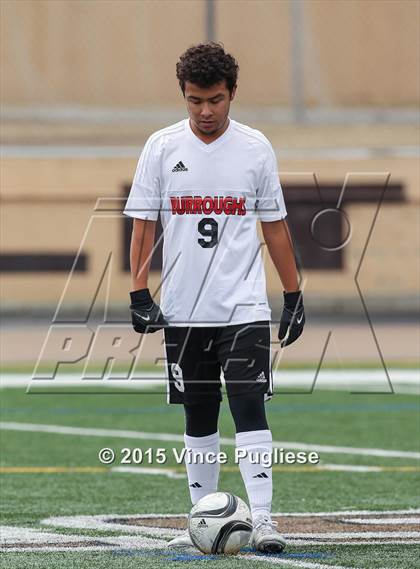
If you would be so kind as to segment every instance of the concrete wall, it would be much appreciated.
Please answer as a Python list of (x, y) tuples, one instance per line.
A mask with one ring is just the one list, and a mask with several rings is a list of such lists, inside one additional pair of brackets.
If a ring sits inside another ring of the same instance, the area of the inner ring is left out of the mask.
[[(79, 105), (116, 107), (173, 106), (181, 103), (175, 75), (175, 64), (179, 56), (189, 45), (205, 39), (205, 4), (203, 0), (94, 0), (1, 0), (1, 41), (0, 64), (2, 70), (1, 97), (4, 106)], [(419, 18), (419, 2), (406, 0), (311, 0), (304, 3), (302, 37), (304, 54), (305, 98), (308, 105), (413, 106), (419, 98), (418, 72), (420, 61), (418, 24)], [(216, 4), (217, 37), (238, 59), (241, 67), (238, 105), (291, 106), (291, 26), (290, 3), (285, 0), (218, 0)]]

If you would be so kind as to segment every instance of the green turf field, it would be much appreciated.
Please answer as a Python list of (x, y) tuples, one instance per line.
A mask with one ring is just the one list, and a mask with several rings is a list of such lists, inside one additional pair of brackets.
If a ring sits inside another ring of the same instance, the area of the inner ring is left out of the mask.
[[(269, 419), (274, 441), (319, 447), (320, 466), (274, 465), (273, 472), (275, 493), (272, 511), (304, 514), (324, 512), (319, 518), (280, 517), (281, 532), (292, 535), (287, 551), (281, 555), (265, 556), (246, 550), (237, 557), (205, 556), (197, 552), (175, 553), (163, 547), (173, 533), (163, 524), (144, 528), (141, 516), (147, 514), (182, 514), (188, 512), (190, 505), (184, 467), (176, 463), (172, 448), (182, 449), (183, 420), (182, 409), (177, 406), (167, 406), (163, 395), (127, 392), (118, 396), (108, 391), (74, 395), (68, 387), (62, 394), (25, 393), (24, 388), (1, 390), (1, 452), (2, 567), (9, 568), (115, 568), (196, 567), (270, 567), (274, 565), (312, 569), (335, 567), (408, 569), (418, 567), (420, 534), (419, 513), (395, 513), (419, 508), (419, 464), (415, 457), (420, 439), (418, 397), (414, 395), (356, 395), (343, 392), (321, 391), (310, 394), (279, 394), (268, 405)], [(239, 472), (233, 461), (233, 424), (225, 403), (222, 408), (220, 432), (227, 440), (223, 448), (231, 460), (221, 468), (220, 488), (246, 498)], [(121, 448), (145, 450), (163, 448), (167, 459), (165, 464), (121, 464)], [(101, 464), (97, 454), (104, 446), (113, 449), (117, 458), (112, 465)], [(359, 530), (352, 518), (377, 520), (359, 529), (367, 534), (357, 539), (347, 537), (349, 532)], [(336, 537), (329, 537), (322, 524), (334, 518)], [(306, 528), (291, 529), (301, 519), (307, 520)], [(134, 472), (116, 470), (120, 466), (144, 469)], [(59, 432), (65, 426), (76, 430)], [(162, 433), (169, 440), (157, 440)], [(331, 511), (346, 513), (328, 516)]]

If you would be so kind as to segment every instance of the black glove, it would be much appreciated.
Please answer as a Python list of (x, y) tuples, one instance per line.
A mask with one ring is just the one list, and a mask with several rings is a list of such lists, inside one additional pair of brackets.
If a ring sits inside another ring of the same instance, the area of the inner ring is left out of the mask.
[(130, 308), (133, 328), (138, 333), (153, 333), (168, 325), (168, 324), (163, 315), (159, 306), (153, 301), (148, 288), (146, 288), (131, 292), (130, 291), (131, 303)]
[[(303, 302), (303, 296), (301, 291), (294, 292), (283, 292), (284, 300), (284, 306), (281, 318), (278, 336), (281, 341), (281, 346), (282, 348), (294, 342), (302, 334), (305, 322), (305, 316)], [(288, 331), (288, 337), (284, 340), (286, 335)]]

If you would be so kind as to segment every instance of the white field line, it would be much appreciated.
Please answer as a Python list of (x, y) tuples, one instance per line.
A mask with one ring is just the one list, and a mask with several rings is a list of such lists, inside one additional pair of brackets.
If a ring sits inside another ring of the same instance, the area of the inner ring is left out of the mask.
[[(178, 472), (177, 470), (169, 468), (160, 468), (129, 466), (120, 466), (116, 467), (112, 467), (110, 470), (114, 472), (151, 475), (164, 475), (170, 478), (185, 478), (186, 475)], [(312, 466), (313, 470), (337, 472), (352, 472), (356, 473), (383, 472), (387, 472), (387, 467), (375, 466), (365, 466), (341, 464), (321, 464)], [(284, 465), (284, 469), (287, 470), (287, 465)], [(276, 471), (275, 466), (273, 471)], [(221, 466), (223, 472), (223, 465), (222, 467)]]
[[(31, 374), (3, 374), (0, 380), (0, 387), (20, 387), (25, 386), (29, 390), (39, 388), (84, 387), (103, 387), (127, 389), (142, 389), (166, 386), (166, 376), (161, 372), (148, 372), (129, 379), (114, 379), (106, 376), (100, 380), (82, 379), (80, 374), (58, 374), (54, 379), (33, 379)], [(385, 393), (389, 393), (389, 386), (384, 370), (327, 370), (320, 370), (314, 390), (333, 389), (348, 391), (377, 391)], [(293, 388), (310, 390), (316, 376), (314, 370), (284, 370), (273, 373), (274, 385), (278, 388)], [(420, 371), (415, 369), (411, 370), (392, 368), (388, 371), (395, 393), (420, 394)]]
[(406, 525), (415, 524), (420, 524), (420, 517), (412, 517), (410, 518), (355, 518), (343, 519), (342, 521), (350, 523), (359, 524), (388, 525), (395, 525), (408, 524)]
[(383, 470), (382, 467), (378, 466), (351, 465), (343, 464), (320, 464), (318, 466), (320, 470), (331, 471), (356, 472), (362, 472), (360, 473), (369, 472), (380, 472)]
[[(119, 548), (140, 550), (149, 549), (163, 549), (168, 545), (166, 541), (159, 545), (158, 540), (149, 539), (142, 537), (140, 543), (135, 543), (130, 539), (124, 542), (120, 540), (124, 539), (120, 537), (118, 538), (102, 538), (103, 545), (97, 546), (72, 547), (59, 545), (55, 547), (50, 546), (18, 547), (14, 547), (0, 548), (0, 550), (3, 554), (10, 553), (36, 552), (41, 553), (61, 552), (66, 553), (92, 551), (112, 551), (118, 554)], [(337, 543), (317, 541), (313, 543), (309, 541), (299, 542), (293, 542), (293, 546), (302, 546), (306, 547), (310, 545), (318, 546), (323, 545), (357, 546), (362, 545), (418, 545), (420, 541), (394, 539), (396, 540), (380, 540), (372, 542), (362, 542), (358, 541), (348, 542), (345, 541)], [(257, 556), (258, 560), (276, 564), (280, 562), (279, 558), (272, 558), (270, 557), (245, 555), (239, 559), (245, 561), (254, 561)], [(308, 569), (351, 569), (348, 567), (317, 564), (311, 564)], [(298, 568), (303, 567), (308, 567), (308, 565), (296, 565), (296, 563), (309, 563), (295, 560), (289, 560), (289, 566)], [(196, 550), (193, 555), (198, 555)], [(287, 560), (280, 560), (283, 562)], [(124, 556), (122, 552), (121, 556)]]
[[(177, 535), (181, 535), (184, 530), (180, 529), (155, 527), (137, 524), (133, 525), (122, 523), (123, 518), (131, 520), (136, 517), (137, 521), (150, 516), (119, 516), (115, 515), (89, 516), (75, 516), (55, 517), (41, 520), (41, 524), (54, 527), (60, 527), (75, 530), (80, 529), (87, 530), (120, 532), (133, 535), (146, 534), (152, 538), (169, 539)], [(407, 532), (382, 532), (339, 532), (317, 533), (284, 533), (285, 538), (293, 545), (340, 544), (369, 543), (397, 541), (405, 540), (420, 543), (420, 532), (411, 531)], [(159, 517), (172, 517), (170, 516), (155, 516)], [(117, 518), (121, 522), (115, 522)]]
[[(290, 512), (286, 513), (282, 512), (274, 513), (271, 515), (274, 517), (284, 516), (291, 517), (316, 517), (352, 515), (393, 515), (416, 514), (420, 514), (420, 509), (406, 509), (402, 510), (389, 510), (391, 511), (383, 510), (345, 510), (325, 512), (299, 513)], [(152, 515), (156, 517), (161, 517), (161, 515), (157, 514)], [(168, 515), (173, 516), (174, 514)]]
[[(3, 553), (19, 551), (58, 552), (66, 552), (94, 550), (110, 550), (124, 554), (124, 549), (145, 550), (165, 549), (167, 543), (166, 539), (182, 531), (169, 528), (153, 528), (149, 526), (128, 526), (122, 523), (112, 523), (116, 519), (132, 519), (132, 516), (112, 514), (107, 515), (59, 517), (40, 520), (43, 525), (73, 529), (94, 529), (98, 531), (118, 530), (129, 535), (110, 537), (86, 536), (58, 534), (38, 529), (4, 526), (0, 527), (0, 548)], [(403, 544), (412, 545), (420, 543), (420, 532), (367, 532), (351, 533), (331, 532), (326, 534), (318, 533), (305, 535), (299, 534), (286, 534), (287, 538), (293, 546), (323, 545), (356, 545)], [(346, 569), (341, 566), (287, 558), (271, 557), (245, 553), (238, 557), (241, 561), (248, 562), (259, 561), (289, 567), (305, 569)], [(348, 513), (359, 515), (378, 513), (392, 515), (419, 512), (420, 510), (406, 510), (377, 512), (356, 510)], [(186, 514), (144, 514), (136, 518), (171, 517), (186, 517)], [(337, 515), (342, 517), (347, 511), (310, 514), (282, 514), (290, 516)]]
[[(121, 520), (131, 520), (132, 516), (113, 514), (106, 515), (58, 517), (41, 520), (41, 524), (49, 526), (66, 528), (74, 530), (81, 529), (93, 529), (97, 531), (120, 531), (124, 533), (133, 534), (125, 540), (131, 540), (131, 548), (136, 549), (142, 548), (142, 539), (139, 534), (148, 534), (150, 540), (170, 539), (184, 530), (169, 528), (158, 528), (147, 526), (124, 524)], [(365, 532), (352, 533), (330, 532), (326, 534), (286, 534), (285, 536), (293, 546), (303, 547), (324, 545), (357, 546), (361, 545), (400, 544), (414, 545), (419, 543), (420, 532), (414, 532)], [(309, 569), (345, 569), (340, 566), (333, 566), (314, 562), (263, 556), (245, 553), (237, 558), (245, 562), (260, 561), (279, 565)], [(135, 517), (137, 522), (143, 518), (147, 519), (160, 517), (171, 518), (187, 518), (186, 514), (144, 514)], [(396, 515), (414, 511), (412, 510), (401, 510), (380, 512), (384, 514)], [(347, 512), (328, 512), (329, 516), (345, 514)], [(117, 539), (120, 547), (124, 538), (120, 535)], [(364, 511), (356, 510), (352, 514), (363, 515)], [(99, 538), (100, 543), (112, 538)], [(296, 514), (300, 516), (311, 516), (314, 514)], [(321, 511), (314, 515), (325, 515)], [(368, 510), (369, 514), (375, 513)], [(121, 523), (116, 523), (117, 518)]]
[(344, 541), (338, 540), (337, 541), (331, 540), (325, 540), (325, 541), (318, 539), (313, 540), (309, 539), (305, 540), (299, 539), (294, 539), (290, 542), (293, 546), (324, 545), (338, 545), (342, 546), (361, 545), (382, 545), (403, 544), (416, 545), (420, 544), (420, 539), (404, 539), (397, 536), (390, 539), (376, 539), (372, 541), (360, 540)]
[[(19, 543), (34, 544), (24, 547), (2, 548), (3, 553), (19, 551), (38, 551), (42, 552), (51, 551), (79, 551), (112, 549), (116, 551), (123, 548), (138, 549), (147, 549), (164, 548), (168, 543), (162, 539), (139, 536), (93, 537), (59, 534), (26, 528), (1, 526), (2, 545)], [(298, 560), (245, 554), (239, 557), (245, 562), (252, 561), (268, 562), (279, 565), (307, 569), (346, 569), (341, 566), (334, 566)], [(77, 546), (71, 547), (71, 543), (86, 543), (86, 546)], [(310, 540), (303, 540), (302, 545), (309, 545)], [(89, 542), (96, 542), (96, 544), (88, 545)], [(147, 531), (146, 525), (142, 530)]]
[[(388, 511), (380, 510), (346, 510), (323, 512), (311, 512), (307, 513), (299, 512), (300, 513), (292, 512), (278, 512), (270, 514), (274, 517), (312, 517), (316, 516), (320, 517), (331, 516), (356, 515), (389, 515), (420, 514), (420, 509), (407, 509), (403, 510), (392, 510)], [(154, 513), (150, 513), (146, 514), (141, 514), (141, 518), (149, 519), (160, 518), (187, 518), (189, 514), (185, 513), (174, 514)], [(117, 518), (131, 519), (132, 516), (114, 514), (110, 517)], [(106, 518), (106, 516), (97, 516), (95, 517)], [(57, 520), (62, 518), (53, 518)]]
[[(42, 525), (72, 529), (77, 529), (101, 531), (109, 531), (120, 532), (126, 534), (146, 534), (155, 538), (170, 538), (176, 535), (181, 535), (184, 531), (183, 529), (133, 525), (111, 521), (116, 519), (121, 520), (132, 520), (139, 517), (135, 515), (132, 516), (111, 514), (105, 515), (89, 515), (67, 516), (52, 517), (39, 521)], [(159, 517), (172, 517), (170, 516), (156, 516)]]
[[(184, 444), (184, 436), (175, 434), (165, 433), (157, 433), (140, 431), (73, 427), (66, 426), (28, 423), (8, 422), (0, 422), (0, 429), (6, 430), (32, 432), (41, 432), (55, 434), (79, 436), (91, 436), (117, 438), (124, 438), (144, 440), (158, 440), (170, 442), (179, 442)], [(299, 442), (281, 441), (273, 441), (273, 447), (287, 449), (311, 451), (323, 453), (343, 454), (413, 459), (420, 459), (420, 452), (381, 449), (309, 444)], [(235, 446), (235, 439), (232, 438), (220, 437), (220, 444), (228, 446)]]
[(118, 466), (110, 468), (111, 472), (124, 473), (154, 475), (163, 475), (169, 478), (182, 479), (186, 478), (186, 474), (180, 473), (174, 470), (174, 469), (158, 467), (158, 468), (149, 467), (129, 466)]
[[(43, 530), (10, 526), (0, 526), (0, 550), (4, 553), (16, 551), (64, 551), (68, 552), (94, 550), (103, 550), (124, 548), (147, 549), (165, 548), (167, 544), (165, 540), (140, 536), (93, 537), (76, 535), (69, 535), (47, 532)], [(7, 545), (25, 543), (30, 546), (25, 547), (1, 547)], [(70, 543), (87, 543), (84, 545), (71, 547)], [(86, 545), (90, 542), (93, 545)], [(39, 544), (45, 544), (43, 547)]]
[(84, 542), (92, 541), (93, 538), (84, 536), (85, 537), (78, 536), (59, 534), (48, 532), (44, 530), (13, 526), (0, 526), (0, 544), (11, 543), (9, 542), (18, 543), (38, 543), (40, 539), (42, 539), (47, 542), (55, 543), (58, 541), (62, 543), (79, 541)]
[[(413, 538), (420, 539), (420, 532), (414, 531), (383, 532), (378, 531), (374, 532), (336, 532), (314, 533), (307, 533), (308, 540), (318, 539), (331, 540), (340, 540), (341, 538), (346, 539), (351, 541), (355, 539), (358, 539), (363, 541), (371, 539), (385, 539), (391, 537), (395, 537), (403, 539), (408, 539)], [(284, 536), (287, 540), (300, 539), (298, 540), (304, 539), (304, 534), (301, 533), (289, 534), (285, 531)]]
[[(246, 559), (251, 561), (268, 562), (271, 564), (276, 564), (282, 566), (293, 567), (299, 569), (350, 569), (343, 566), (317, 563), (288, 559), (283, 559), (279, 558), (255, 555), (251, 555), (246, 557)], [(380, 569), (387, 569), (385, 568), (377, 568)]]
[[(166, 518), (186, 518), (187, 514), (173, 514), (169, 515), (161, 514), (139, 515), (141, 516), (131, 515), (106, 514), (108, 515), (86, 515), (51, 517), (40, 521), (42, 525), (72, 529), (92, 529), (98, 531), (118, 531), (131, 534), (141, 534), (145, 533), (151, 536), (160, 538), (164, 537), (169, 538), (174, 535), (181, 534), (184, 530), (180, 529), (156, 527), (141, 524), (141, 519)], [(340, 543), (341, 539), (350, 543), (354, 541), (365, 542), (372, 539), (420, 539), (420, 531), (400, 531), (394, 532), (376, 531), (374, 532), (344, 532), (304, 533), (285, 533), (285, 538), (294, 542), (323, 541), (327, 543), (332, 541)], [(295, 514), (286, 514), (272, 513), (273, 517), (280, 517), (287, 525), (287, 518), (294, 518)], [(329, 512), (327, 517), (340, 517), (341, 512)], [(313, 514), (301, 514), (299, 517), (316, 517), (321, 513)], [(136, 525), (132, 525), (123, 521), (133, 521), (136, 520)], [(394, 514), (397, 512), (383, 512), (383, 514)], [(353, 512), (360, 515), (360, 511)]]
[(99, 551), (111, 550), (112, 551), (116, 549), (116, 544), (110, 543), (99, 546), (71, 547), (67, 546), (47, 546), (43, 547), (38, 546), (30, 547), (13, 547), (1, 548), (0, 545), (0, 550), (3, 554), (12, 553), (16, 553), (39, 552), (39, 554), (44, 553), (59, 553), (57, 552), (63, 553), (65, 552), (70, 554), (74, 552)]
[[(137, 515), (131, 515), (115, 513), (111, 514), (66, 516), (51, 517), (41, 520), (41, 524), (56, 527), (62, 527), (72, 529), (94, 529), (100, 531), (120, 531), (124, 533), (142, 533), (145, 527), (154, 532), (152, 535), (160, 536), (165, 535), (170, 536), (172, 532), (178, 532), (182, 534), (183, 530), (172, 528), (161, 528), (149, 526), (131, 525), (127, 523), (118, 523), (112, 520), (122, 520), (129, 521), (136, 517), (137, 520), (146, 519), (156, 519), (165, 518), (169, 519), (178, 518), (189, 518), (187, 513), (170, 514), (162, 513), (152, 513)], [(271, 514), (275, 518), (285, 518), (332, 517), (339, 517), (351, 515), (389, 515), (420, 514), (420, 509), (411, 509), (409, 510), (397, 510), (385, 511), (365, 510), (318, 512), (301, 513), (289, 512), (275, 512)], [(401, 538), (398, 531), (396, 536)]]

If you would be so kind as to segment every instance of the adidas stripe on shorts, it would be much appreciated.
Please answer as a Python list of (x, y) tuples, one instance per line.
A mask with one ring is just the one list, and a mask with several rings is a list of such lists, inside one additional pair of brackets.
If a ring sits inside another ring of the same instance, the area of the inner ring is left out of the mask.
[(268, 400), (272, 395), (272, 382), (270, 354), (270, 321), (259, 321), (250, 323), (218, 327), (169, 327), (164, 329), (167, 363), (168, 385), (168, 403), (181, 404), (190, 404), (222, 399), (221, 388), (221, 373), (223, 372), (227, 395), (239, 395), (243, 393), (263, 392)]

